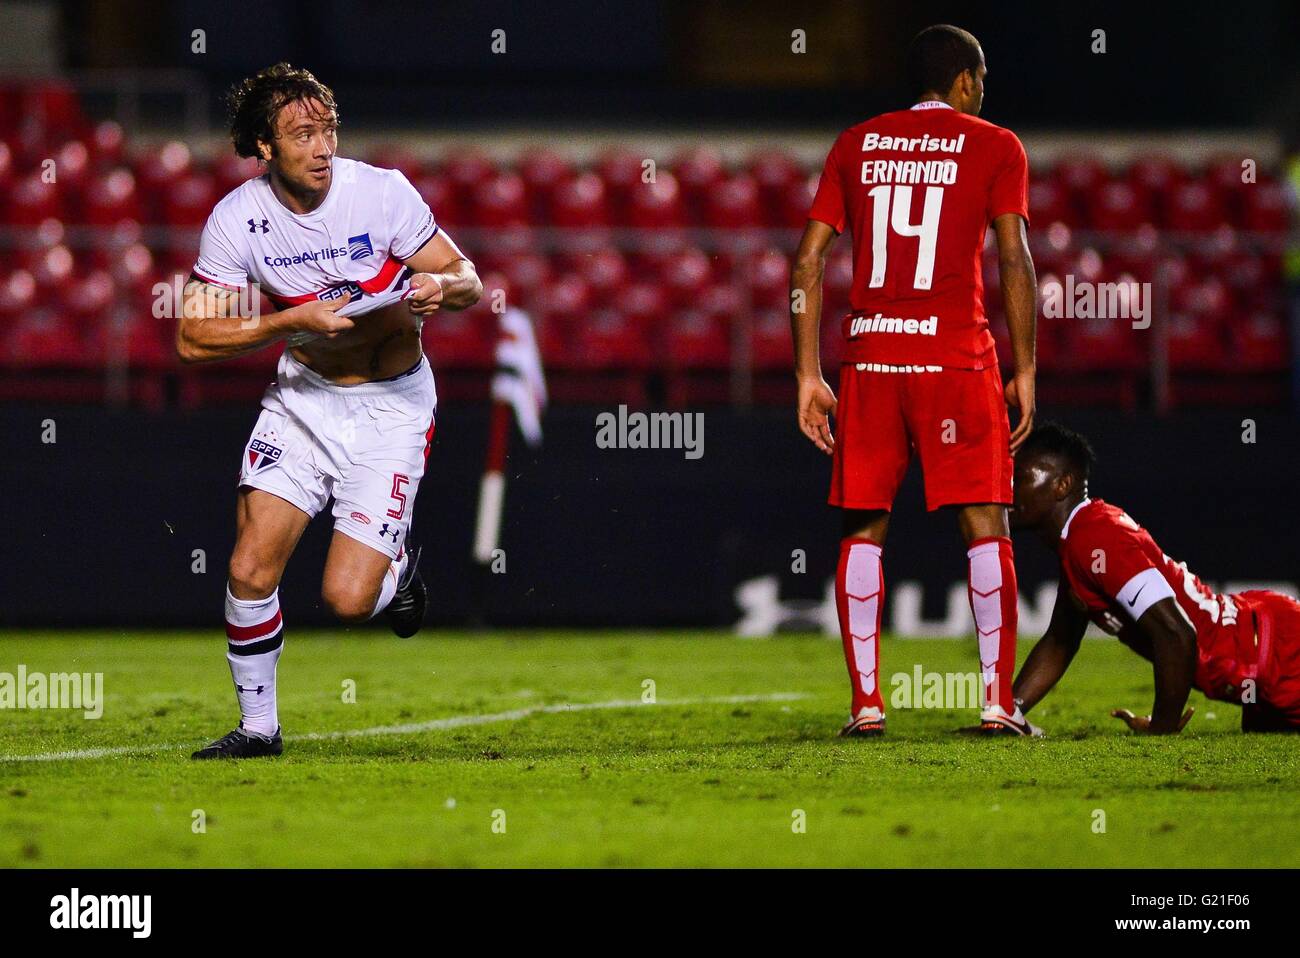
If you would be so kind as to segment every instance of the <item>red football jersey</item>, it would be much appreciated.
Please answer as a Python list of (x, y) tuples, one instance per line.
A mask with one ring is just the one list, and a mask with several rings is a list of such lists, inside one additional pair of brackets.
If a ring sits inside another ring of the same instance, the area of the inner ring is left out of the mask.
[(1117, 507), (1098, 499), (1084, 499), (1074, 510), (1062, 531), (1059, 566), (1071, 592), (1084, 604), (1093, 622), (1112, 635), (1131, 627), (1153, 603), (1171, 595), (1196, 631), (1198, 652), (1195, 686), (1208, 697), (1239, 702), (1243, 680), (1254, 677), (1258, 656), (1254, 623), (1247, 600), (1213, 592), (1182, 564), (1166, 556), (1147, 531)]
[(828, 156), (808, 218), (852, 233), (854, 265), (850, 301), (853, 312), (843, 320), (844, 362), (941, 365), (949, 368), (983, 369), (997, 361), (984, 310), (981, 255), (989, 223), (1000, 214), (1015, 213), (1027, 220), (1028, 168), (1024, 148), (1013, 132), (930, 100), (907, 110), (883, 114), (849, 129), (838, 137)]

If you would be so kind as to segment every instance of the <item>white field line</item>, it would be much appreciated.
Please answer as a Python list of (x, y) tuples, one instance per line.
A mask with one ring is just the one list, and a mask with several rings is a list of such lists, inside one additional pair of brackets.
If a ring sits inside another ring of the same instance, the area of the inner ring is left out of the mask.
[[(607, 710), (652, 707), (779, 702), (793, 701), (805, 698), (806, 694), (786, 692), (762, 694), (691, 698), (645, 703), (638, 698), (589, 703), (565, 703), (516, 709), (497, 713), (455, 716), (421, 722), (285, 736), (285, 742), (333, 740), (394, 735), (405, 735), (520, 720), (531, 716), (595, 710)], [(138, 755), (189, 749), (200, 743), (186, 743), (94, 748), (44, 753), (0, 755), (0, 763), (90, 760), (117, 756)]]

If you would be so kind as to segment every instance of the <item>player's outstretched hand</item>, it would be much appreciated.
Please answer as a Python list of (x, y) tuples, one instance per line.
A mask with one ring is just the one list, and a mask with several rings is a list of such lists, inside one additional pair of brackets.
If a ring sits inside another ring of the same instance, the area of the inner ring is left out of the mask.
[(833, 453), (835, 442), (830, 426), (829, 417), (835, 411), (837, 404), (836, 397), (824, 379), (816, 380), (800, 380), (798, 388), (797, 413), (799, 426), (804, 435), (822, 451), (828, 455)]
[(1019, 420), (1010, 436), (1010, 451), (1013, 455), (1028, 437), (1033, 427), (1036, 408), (1035, 393), (1035, 369), (1029, 368), (1015, 372), (1005, 387), (1005, 398), (1008, 405), (1016, 407), (1020, 414)]
[[(1110, 713), (1112, 717), (1122, 720), (1134, 731), (1147, 734), (1151, 733), (1151, 716), (1138, 716), (1126, 709), (1115, 709)], [(1188, 707), (1182, 715), (1176, 732), (1180, 732), (1189, 722), (1195, 711), (1195, 707)]]
[(438, 310), (443, 297), (443, 285), (436, 275), (429, 273), (418, 273), (411, 277), (409, 285), (415, 292), (407, 299), (411, 312), (420, 315), (428, 315)]
[(351, 298), (351, 294), (347, 293), (335, 299), (327, 301), (314, 300), (293, 308), (298, 312), (295, 318), (294, 327), (297, 331), (314, 333), (327, 338), (332, 338), (355, 327), (354, 321), (349, 318), (337, 315), (337, 311), (347, 304)]

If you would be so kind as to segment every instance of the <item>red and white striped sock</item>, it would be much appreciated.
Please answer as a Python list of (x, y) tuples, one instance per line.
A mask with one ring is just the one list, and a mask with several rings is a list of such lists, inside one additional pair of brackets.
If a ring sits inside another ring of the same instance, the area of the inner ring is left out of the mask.
[(374, 608), (370, 616), (372, 619), (385, 609), (394, 596), (401, 577), (406, 571), (408, 559), (408, 555), (403, 548), (399, 554), (399, 558), (390, 562), (390, 565), (383, 578), (380, 591)]
[(969, 562), (968, 594), (977, 629), (982, 678), (985, 688), (985, 706), (1000, 705), (1009, 716), (1015, 714), (1013, 687), (1018, 619), (1017, 600), (1017, 584), (1012, 545), (1010, 538), (998, 536), (979, 539), (971, 543), (967, 554)]
[(852, 687), (851, 717), (857, 717), (863, 707), (875, 707), (884, 710), (879, 684), (879, 637), (884, 595), (884, 588), (881, 545), (867, 538), (851, 537), (842, 540), (836, 577), (835, 592), (843, 645)]
[(267, 735), (274, 734), (279, 727), (276, 697), (276, 668), (283, 645), (282, 622), (277, 590), (265, 599), (243, 600), (234, 597), (227, 587), (225, 612), (228, 647), (227, 656), (241, 711), (241, 725), (245, 730)]

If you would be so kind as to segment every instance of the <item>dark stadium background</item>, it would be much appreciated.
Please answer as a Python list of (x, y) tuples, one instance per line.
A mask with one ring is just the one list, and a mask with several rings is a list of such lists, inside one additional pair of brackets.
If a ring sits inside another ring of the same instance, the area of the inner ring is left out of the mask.
[[(481, 309), (425, 325), (442, 399), (436, 443), (418, 503), (416, 531), (428, 548), (435, 622), (597, 626), (737, 624), (737, 588), (771, 576), (790, 611), (815, 616), (836, 556), (836, 519), (824, 504), (829, 465), (796, 433), (782, 258), (792, 250), (820, 157), (843, 126), (907, 102), (899, 64), (906, 39), (929, 22), (957, 22), (982, 39), (990, 70), (984, 116), (1023, 136), (1034, 175), (1032, 242), (1040, 273), (1151, 278), (1161, 299), (1151, 331), (1041, 318), (1040, 413), (1086, 430), (1102, 457), (1093, 493), (1123, 504), (1175, 556), (1211, 582), (1300, 582), (1294, 490), (1300, 471), (1300, 317), (1294, 197), (1300, 178), (1300, 8), (1291, 3), (1139, 5), (861, 3), (572, 2), (536, 4), (28, 2), (0, 9), (0, 487), (6, 535), (0, 577), (2, 625), (216, 626), (233, 527), (235, 465), (275, 359), (272, 351), (233, 365), (180, 369), (148, 307), (151, 284), (187, 270), (210, 203), (247, 171), (230, 162), (217, 97), (233, 80), (280, 59), (308, 67), (336, 90), (343, 118), (341, 153), (399, 165), (432, 200), (438, 218), (537, 321), (553, 399), (540, 451), (514, 444), (503, 537), (508, 573), (476, 577), (468, 556), (488, 421), (492, 315)], [(899, 499), (886, 562), (891, 582), (919, 584), (926, 619), (941, 620), (965, 568), (952, 518), (924, 515), (915, 473)], [(620, 404), (705, 413), (705, 456), (595, 448), (594, 416)], [(327, 529), (323, 519), (311, 527), (282, 587), (286, 613), (299, 623), (328, 623), (316, 594)], [(668, 205), (640, 207), (619, 178), (632, 158), (676, 175), (681, 195)], [(606, 199), (555, 223), (555, 193), (584, 170), (594, 172)], [(1031, 599), (1055, 572), (1040, 546), (1019, 542), (1021, 592)], [(830, 310), (842, 309), (848, 239), (838, 242), (828, 278)], [(1258, 162), (1258, 183), (1240, 184), (1242, 160)], [(56, 184), (39, 182), (43, 160), (55, 159)], [(806, 31), (807, 53), (791, 53), (794, 29)], [(807, 572), (791, 572), (794, 549), (807, 551)], [(1106, 53), (1091, 53), (1093, 30), (1105, 29)], [(207, 573), (192, 573), (193, 550), (205, 550)], [(506, 53), (491, 52), (496, 29), (505, 30)], [(687, 253), (653, 254), (666, 238)]]

